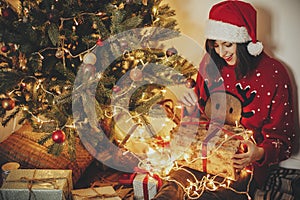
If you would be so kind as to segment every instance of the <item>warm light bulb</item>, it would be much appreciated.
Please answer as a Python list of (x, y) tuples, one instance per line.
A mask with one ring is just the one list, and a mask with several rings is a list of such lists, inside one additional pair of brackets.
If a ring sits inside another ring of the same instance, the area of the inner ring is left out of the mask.
[(229, 187), (231, 183), (231, 182), (228, 178), (227, 180), (227, 187)]
[(182, 106), (180, 105), (176, 106), (175, 107), (175, 108), (180, 109), (182, 109)]
[(74, 18), (74, 22), (77, 27), (78, 23), (76, 19), (77, 18)]
[(157, 7), (155, 5), (152, 10), (153, 14), (156, 15), (157, 11)]
[(39, 58), (43, 60), (45, 58), (39, 53), (38, 55), (41, 57)]

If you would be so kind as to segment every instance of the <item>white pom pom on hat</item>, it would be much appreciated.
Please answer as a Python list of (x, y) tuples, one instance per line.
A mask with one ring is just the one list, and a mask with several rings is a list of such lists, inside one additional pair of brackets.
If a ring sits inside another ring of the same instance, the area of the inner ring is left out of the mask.
[(256, 43), (251, 42), (247, 45), (247, 49), (250, 54), (254, 56), (259, 56), (257, 55), (261, 54), (262, 50), (263, 50), (263, 46), (262, 43), (257, 41)]
[(242, 43), (249, 42), (247, 49), (250, 54), (254, 56), (258, 55), (263, 51), (263, 47), (262, 43), (257, 41), (256, 34), (256, 11), (251, 4), (237, 0), (227, 0), (214, 5), (211, 9), (209, 14), (209, 18), (206, 25), (205, 35), (207, 39), (218, 40), (222, 40), (235, 43)]

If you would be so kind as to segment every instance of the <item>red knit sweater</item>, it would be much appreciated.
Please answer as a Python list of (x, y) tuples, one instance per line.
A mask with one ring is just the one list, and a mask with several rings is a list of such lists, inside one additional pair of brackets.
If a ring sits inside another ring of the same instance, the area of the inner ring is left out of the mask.
[[(200, 64), (200, 68), (195, 89), (196, 93), (203, 104), (202, 106), (205, 111), (205, 104), (211, 95), (215, 92), (225, 91), (226, 95), (230, 95), (241, 103), (231, 108), (230, 112), (235, 109), (241, 110), (239, 123), (248, 129), (253, 130), (254, 137), (258, 145), (264, 148), (265, 154), (263, 159), (259, 162), (254, 163), (254, 178), (260, 187), (268, 176), (268, 169), (270, 165), (277, 164), (281, 161), (286, 159), (291, 155), (292, 142), (295, 135), (294, 124), (294, 119), (295, 113), (293, 101), (292, 86), (291, 80), (287, 71), (281, 63), (265, 54), (263, 54), (260, 63), (255, 71), (239, 80), (236, 79), (234, 66), (225, 66), (220, 73), (221, 79), (208, 80), (206, 87), (212, 89), (208, 92), (205, 88), (205, 81), (208, 77), (205, 68), (206, 66), (204, 61)], [(223, 81), (223, 85), (213, 88), (216, 81)]]

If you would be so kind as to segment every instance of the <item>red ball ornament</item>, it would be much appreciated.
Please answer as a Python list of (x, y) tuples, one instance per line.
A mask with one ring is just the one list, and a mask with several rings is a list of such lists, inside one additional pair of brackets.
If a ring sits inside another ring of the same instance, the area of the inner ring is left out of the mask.
[(173, 46), (172, 48), (169, 48), (166, 52), (167, 57), (169, 57), (177, 54), (178, 53), (177, 48), (176, 50)]
[(2, 13), (2, 17), (8, 20), (13, 19), (15, 15), (14, 16), (14, 12), (11, 8), (7, 7), (8, 8), (2, 8), (1, 13)]
[(4, 109), (8, 111), (8, 110), (12, 110), (15, 106), (15, 101), (13, 99), (9, 98), (6, 98), (2, 100), (2, 106)]
[(103, 46), (104, 45), (103, 41), (99, 38), (96, 43), (98, 46)]
[(7, 53), (10, 49), (11, 48), (7, 45), (5, 45), (1, 47), (1, 51), (4, 53)]
[(194, 88), (196, 84), (196, 81), (194, 79), (190, 78), (187, 79), (185, 84), (187, 88)]
[(57, 131), (53, 131), (52, 134), (52, 139), (55, 143), (59, 143), (59, 144), (64, 142), (66, 137), (65, 133), (61, 130), (55, 130)]
[(121, 91), (121, 90), (120, 86), (116, 85), (114, 85), (114, 88), (113, 86), (112, 91), (116, 93)]
[(141, 81), (143, 77), (143, 75), (142, 70), (135, 68), (131, 70), (130, 73), (130, 78), (134, 81)]
[(114, 90), (112, 91), (116, 93), (120, 91), (121, 91), (121, 89), (118, 85), (114, 85), (116, 86), (113, 86), (112, 90)]

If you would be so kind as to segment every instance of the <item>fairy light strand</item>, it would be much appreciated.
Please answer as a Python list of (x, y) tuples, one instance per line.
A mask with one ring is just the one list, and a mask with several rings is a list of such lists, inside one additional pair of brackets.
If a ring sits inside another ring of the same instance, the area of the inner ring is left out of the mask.
[[(230, 186), (232, 180), (227, 177), (223, 178), (222, 182), (215, 179), (221, 175), (221, 174), (214, 175), (208, 174), (204, 176), (199, 180), (192, 172), (186, 169), (184, 165), (178, 166), (176, 161), (169, 165), (171, 166), (170, 172), (172, 170), (177, 171), (182, 170), (193, 177), (193, 181), (187, 180), (189, 183), (188, 187), (184, 185), (178, 181), (167, 176), (162, 176), (160, 173), (160, 178), (166, 181), (174, 182), (180, 186), (184, 191), (186, 196), (190, 199), (197, 199), (202, 196), (205, 190), (211, 191), (215, 191), (221, 188), (229, 189), (236, 193), (242, 195), (246, 195), (250, 200), (251, 198), (249, 194), (250, 184), (253, 178), (253, 169), (246, 172), (246, 169), (243, 169), (241, 173), (250, 174), (249, 180), (245, 191), (239, 191)], [(148, 171), (149, 172), (155, 173), (159, 171), (158, 169), (153, 169), (151, 162), (148, 158), (142, 159), (138, 156), (131, 152), (139, 161), (139, 167)], [(215, 148), (215, 152), (226, 142), (237, 136), (243, 136), (247, 138), (245, 135), (249, 136), (248, 135), (248, 131), (244, 128), (243, 131), (234, 135), (230, 135)], [(200, 157), (196, 159), (202, 159), (209, 158), (212, 154), (208, 155), (210, 156), (204, 157)], [(252, 137), (248, 137), (249, 140)], [(195, 160), (191, 161), (194, 162)]]
[(186, 196), (190, 199), (197, 199), (201, 197), (205, 191), (206, 190), (211, 191), (215, 191), (221, 188), (229, 189), (230, 190), (237, 194), (244, 195), (246, 195), (248, 199), (251, 199), (251, 196), (249, 194), (251, 181), (253, 180), (253, 173), (250, 173), (249, 181), (247, 183), (246, 190), (244, 191), (239, 191), (230, 186), (231, 180), (226, 178), (225, 178), (220, 182), (215, 179), (220, 176), (218, 175), (212, 175), (208, 174), (204, 176), (199, 180), (192, 172), (187, 169), (182, 167), (183, 166), (177, 167), (179, 166), (173, 168), (174, 171), (178, 171), (180, 170), (184, 171), (188, 174), (193, 177), (194, 181), (187, 179), (190, 185), (186, 186), (185, 186), (181, 183), (175, 179), (167, 178), (166, 181), (173, 182), (180, 186), (184, 191)]

